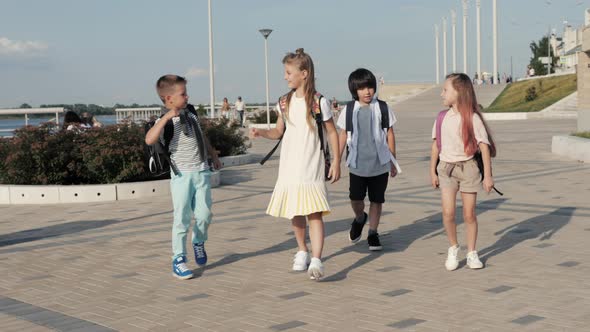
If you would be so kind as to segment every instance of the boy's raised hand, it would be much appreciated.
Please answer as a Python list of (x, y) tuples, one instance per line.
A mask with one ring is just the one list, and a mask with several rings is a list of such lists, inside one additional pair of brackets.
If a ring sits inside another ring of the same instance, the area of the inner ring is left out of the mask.
[(165, 118), (166, 116), (168, 120), (174, 118), (172, 117), (176, 117), (180, 115), (180, 109), (176, 109), (178, 110), (170, 110), (165, 114)]

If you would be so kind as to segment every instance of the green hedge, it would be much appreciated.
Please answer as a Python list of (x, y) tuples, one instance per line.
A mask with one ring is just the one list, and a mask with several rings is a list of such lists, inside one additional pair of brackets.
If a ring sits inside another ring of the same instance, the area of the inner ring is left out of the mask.
[[(264, 111), (259, 111), (250, 116), (251, 122), (251, 123), (258, 124), (267, 124), (267, 115), (266, 110), (262, 110)], [(275, 110), (271, 110), (269, 111), (270, 119), (270, 123), (276, 123), (277, 121), (278, 114)]]
[[(590, 131), (585, 131), (587, 132), (576, 132), (572, 133), (573, 136), (577, 136), (578, 137), (590, 139)], [(0, 157), (2, 157), (1, 154)]]
[[(38, 127), (28, 126), (18, 129), (13, 138), (0, 138), (0, 183), (7, 184), (47, 185), (52, 184), (101, 184), (139, 181), (156, 179), (146, 172), (143, 152), (145, 133), (143, 126), (134, 124), (108, 126), (81, 131), (58, 131), (50, 124), (45, 124)], [(237, 125), (231, 126), (224, 120), (203, 121), (203, 127), (214, 148), (220, 151), (220, 156), (234, 155), (245, 153), (247, 139), (241, 135)]]

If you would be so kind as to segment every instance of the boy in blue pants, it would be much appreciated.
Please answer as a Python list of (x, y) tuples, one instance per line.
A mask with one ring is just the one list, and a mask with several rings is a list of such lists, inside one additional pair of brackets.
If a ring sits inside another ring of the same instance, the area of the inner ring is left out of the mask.
[[(386, 103), (375, 98), (376, 86), (376, 78), (369, 70), (360, 68), (351, 73), (348, 80), (349, 89), (354, 100), (348, 104), (339, 117), (337, 125), (341, 130), (339, 135), (340, 151), (341, 156), (347, 147), (348, 152), (346, 162), (350, 172), (349, 196), (352, 208), (355, 215), (349, 233), (349, 239), (352, 243), (356, 243), (360, 240), (363, 228), (368, 218), (369, 224), (369, 230), (367, 239), (369, 250), (374, 251), (382, 250), (377, 230), (380, 219), (389, 176), (394, 177), (401, 171), (395, 158), (396, 151), (393, 125), (396, 121), (394, 114), (388, 107)], [(364, 200), (368, 191), (370, 202), (369, 214), (364, 212), (365, 208)]]
[[(195, 218), (192, 234), (192, 241), (196, 264), (200, 266), (206, 265), (207, 257), (204, 244), (207, 239), (207, 230), (212, 218), (211, 207), (211, 190), (210, 180), (211, 174), (207, 161), (209, 157), (213, 160), (214, 168), (219, 169), (221, 165), (216, 153), (202, 131), (198, 117), (192, 106), (188, 105), (188, 96), (186, 92), (187, 81), (182, 77), (175, 75), (165, 75), (158, 80), (156, 86), (157, 92), (167, 112), (157, 120), (152, 128), (146, 133), (145, 144), (152, 145), (159, 142), (168, 147), (171, 163), (178, 169), (178, 174), (171, 173), (171, 190), (174, 212), (174, 219), (172, 231), (172, 247), (173, 251), (172, 264), (173, 275), (180, 279), (189, 279), (193, 277), (193, 273), (186, 265), (186, 235), (190, 226), (193, 214)], [(165, 139), (165, 134), (167, 130), (174, 131), (168, 143)]]

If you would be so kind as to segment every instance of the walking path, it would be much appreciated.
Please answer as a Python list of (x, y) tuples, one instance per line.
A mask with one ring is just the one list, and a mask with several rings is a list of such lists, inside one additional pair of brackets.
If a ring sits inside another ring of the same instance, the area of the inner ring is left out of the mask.
[[(289, 223), (264, 214), (277, 175), (278, 159), (275, 155), (264, 167), (254, 164), (224, 169), (224, 185), (213, 190), (214, 219), (207, 244), (209, 266), (195, 270), (196, 278), (185, 282), (173, 278), (171, 271), (171, 198), (64, 206), (0, 206), (0, 331), (110, 331), (396, 331), (585, 331), (590, 323), (590, 205), (590, 165), (562, 159), (550, 153), (551, 136), (575, 131), (575, 120), (541, 119), (490, 123), (500, 151), (494, 163), (495, 182), (505, 196), (479, 194), (477, 210), (479, 225), (478, 249), (486, 267), (475, 272), (462, 265), (451, 273), (443, 268), (448, 243), (442, 227), (439, 193), (429, 187), (428, 168), (431, 140), (430, 135), (436, 112), (441, 109), (437, 88), (396, 105), (398, 154), (404, 172), (389, 183), (380, 230), (384, 251), (370, 254), (365, 240), (350, 246), (346, 235), (352, 217), (348, 199), (348, 172), (339, 183), (329, 186), (333, 211), (326, 219), (326, 239), (324, 257), (326, 276), (321, 283), (310, 281), (305, 274), (289, 271), (296, 244)], [(273, 142), (255, 141), (251, 151), (261, 154), (269, 150)], [(465, 244), (463, 225), (458, 225), (461, 244)], [(194, 258), (189, 256), (189, 266), (194, 267)], [(461, 206), (456, 211), (461, 224)]]

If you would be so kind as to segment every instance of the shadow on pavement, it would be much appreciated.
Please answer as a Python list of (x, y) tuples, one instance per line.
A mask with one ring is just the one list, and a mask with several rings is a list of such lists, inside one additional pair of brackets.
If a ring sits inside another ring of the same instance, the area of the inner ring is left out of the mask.
[(491, 258), (512, 248), (522, 242), (540, 237), (539, 241), (544, 241), (549, 239), (569, 222), (576, 208), (572, 207), (563, 207), (557, 209), (552, 212), (525, 220), (521, 222), (507, 227), (493, 234), (496, 235), (503, 235), (492, 245), (477, 252), (484, 263)]

